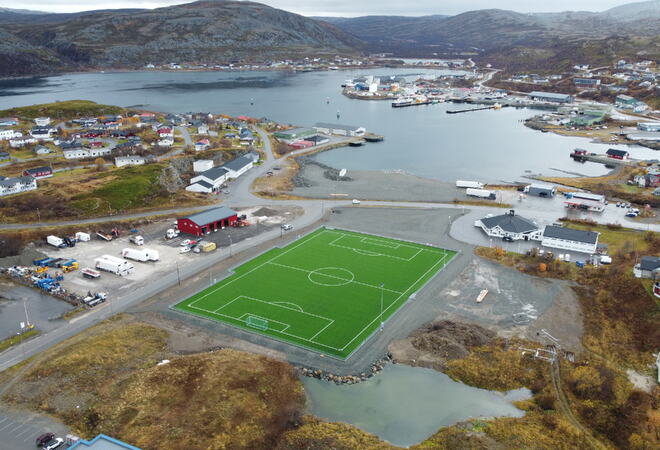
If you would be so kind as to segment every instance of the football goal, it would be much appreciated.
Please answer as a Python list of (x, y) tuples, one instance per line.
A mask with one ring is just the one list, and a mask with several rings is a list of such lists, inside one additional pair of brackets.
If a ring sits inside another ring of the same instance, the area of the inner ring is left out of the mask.
[(265, 319), (259, 317), (251, 316), (251, 315), (246, 318), (246, 322), (245, 322), (247, 326), (261, 330), (266, 330), (269, 328), (268, 325), (268, 321)]

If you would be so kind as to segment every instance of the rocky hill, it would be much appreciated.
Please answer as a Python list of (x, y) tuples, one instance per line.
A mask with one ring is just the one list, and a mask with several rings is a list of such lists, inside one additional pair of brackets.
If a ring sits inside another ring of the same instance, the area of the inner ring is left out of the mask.
[[(332, 25), (257, 3), (233, 1), (201, 1), (193, 3), (151, 10), (105, 11), (69, 15), (47, 14), (27, 23), (21, 14), (13, 14), (12, 23), (0, 24), (0, 31), (8, 35), (8, 42), (0, 50), (0, 75), (15, 75), (23, 73), (33, 73), (43, 66), (42, 59), (49, 60), (51, 69), (66, 68), (73, 69), (119, 67), (142, 67), (147, 63), (192, 62), (216, 63), (239, 59), (260, 60), (283, 57), (354, 52), (361, 45), (361, 41)], [(9, 61), (18, 55), (22, 63), (19, 67)]]
[[(533, 63), (535, 68), (547, 61), (550, 66), (561, 60), (572, 61), (571, 54), (594, 62), (609, 58), (620, 50), (622, 56), (632, 57), (638, 52), (646, 52), (650, 58), (660, 53), (656, 43), (660, 28), (660, 0), (627, 4), (604, 12), (519, 13), (505, 10), (490, 9), (467, 12), (453, 16), (393, 17), (369, 16), (346, 19), (325, 19), (347, 32), (367, 42), (370, 52), (391, 52), (399, 56), (427, 57), (434, 55), (470, 54), (500, 63), (515, 65)], [(515, 59), (505, 57), (515, 53)], [(524, 57), (528, 52), (532, 59)]]

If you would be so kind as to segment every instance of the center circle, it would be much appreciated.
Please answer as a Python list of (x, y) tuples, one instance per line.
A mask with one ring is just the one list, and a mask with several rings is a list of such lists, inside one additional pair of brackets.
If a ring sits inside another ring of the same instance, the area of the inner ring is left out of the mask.
[(313, 271), (308, 274), (308, 278), (312, 283), (323, 286), (342, 286), (350, 283), (355, 279), (355, 275), (347, 269), (335, 267), (323, 267)]

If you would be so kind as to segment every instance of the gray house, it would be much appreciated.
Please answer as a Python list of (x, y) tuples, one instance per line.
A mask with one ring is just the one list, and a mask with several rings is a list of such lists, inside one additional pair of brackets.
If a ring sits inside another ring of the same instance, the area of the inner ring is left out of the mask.
[(496, 216), (486, 217), (475, 222), (475, 226), (480, 227), (488, 236), (495, 237), (509, 238), (513, 240), (540, 240), (541, 230), (531, 221), (523, 217), (516, 215), (514, 210), (511, 210), (506, 214)]
[(660, 257), (654, 256), (643, 256), (640, 262), (634, 266), (633, 271), (635, 277), (639, 278), (660, 279)]

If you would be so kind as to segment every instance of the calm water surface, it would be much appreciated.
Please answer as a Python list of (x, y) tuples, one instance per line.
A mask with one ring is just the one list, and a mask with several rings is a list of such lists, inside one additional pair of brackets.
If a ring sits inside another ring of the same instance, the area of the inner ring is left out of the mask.
[(304, 378), (303, 382), (308, 398), (308, 409), (311, 414), (331, 420), (350, 423), (395, 445), (406, 446), (417, 444), (435, 433), (438, 429), (470, 418), (503, 416), (520, 417), (525, 413), (512, 405), (513, 401), (530, 398), (529, 390), (523, 389), (502, 393), (471, 387), (452, 380), (446, 375), (433, 370), (403, 365), (387, 365), (381, 374), (366, 381), (355, 385), (339, 385), (311, 378)]
[[(347, 169), (400, 170), (422, 176), (451, 181), (462, 178), (490, 181), (512, 181), (528, 173), (559, 174), (555, 169), (589, 175), (599, 175), (608, 172), (604, 166), (592, 163), (581, 164), (573, 162), (568, 155), (573, 148), (580, 147), (596, 152), (603, 152), (610, 146), (591, 143), (587, 140), (540, 133), (526, 128), (519, 122), (535, 113), (529, 109), (511, 109), (447, 115), (446, 110), (463, 106), (449, 104), (393, 109), (388, 101), (362, 101), (349, 99), (341, 95), (340, 85), (345, 79), (367, 74), (384, 75), (408, 75), (411, 80), (418, 74), (441, 74), (439, 70), (383, 70), (318, 72), (298, 74), (279, 72), (146, 72), (74, 74), (45, 78), (0, 81), (0, 108), (73, 99), (84, 99), (123, 106), (134, 106), (166, 112), (185, 112), (196, 111), (267, 117), (279, 122), (307, 126), (322, 121), (365, 126), (370, 131), (385, 135), (385, 142), (357, 148), (347, 148), (326, 152), (318, 156), (320, 161)], [(658, 157), (655, 151), (639, 147), (617, 147), (628, 149), (634, 157)]]

